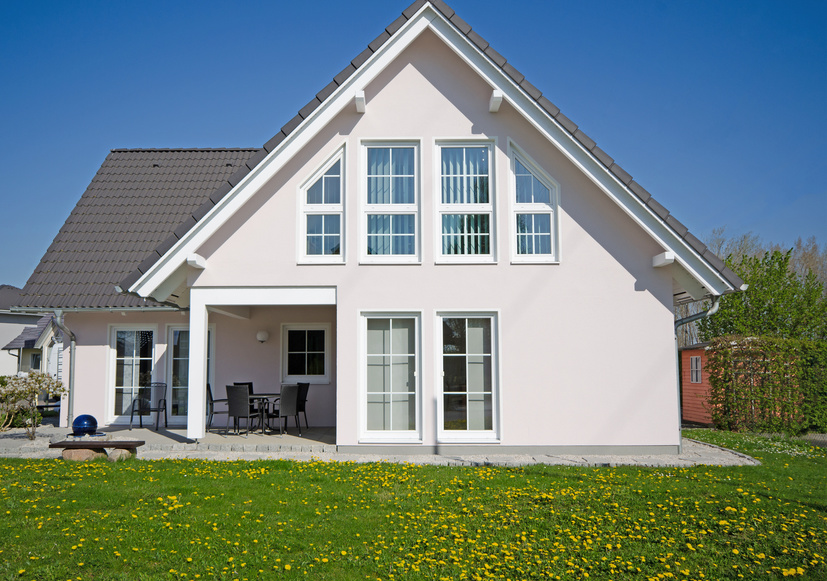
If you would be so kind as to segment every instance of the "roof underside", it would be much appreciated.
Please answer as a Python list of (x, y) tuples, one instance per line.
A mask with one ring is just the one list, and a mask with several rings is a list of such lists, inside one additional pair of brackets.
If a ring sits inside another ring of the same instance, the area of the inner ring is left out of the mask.
[[(115, 292), (115, 285), (129, 289), (199, 221), (329, 98), (425, 5), (429, 4), (489, 60), (503, 71), (531, 100), (646, 206), (648, 210), (671, 229), (735, 290), (744, 282), (599, 147), (484, 39), (441, 0), (416, 0), (355, 58), (261, 149), (173, 150), (113, 150), (106, 160), (23, 290), (22, 306), (33, 308), (132, 308), (159, 306), (155, 302)], [(678, 284), (675, 289), (675, 302), (682, 302), (692, 297)]]
[(221, 184), (241, 167), (256, 149), (188, 149), (184, 150), (113, 150), (109, 154), (23, 289), (18, 305), (28, 308), (133, 308), (159, 306), (155, 302), (116, 292), (115, 286), (139, 264)]

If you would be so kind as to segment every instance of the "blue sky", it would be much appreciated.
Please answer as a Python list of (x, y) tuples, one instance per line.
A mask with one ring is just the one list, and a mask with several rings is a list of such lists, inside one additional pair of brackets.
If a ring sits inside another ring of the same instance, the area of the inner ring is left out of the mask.
[[(701, 238), (722, 225), (731, 236), (752, 231), (767, 241), (792, 245), (797, 236), (827, 241), (827, 1), (703, 1), (615, 0), (549, 1), (453, 0), (448, 4), (695, 234)], [(23, 2), (0, 0), (0, 187), (5, 215), (0, 233), (0, 282), (22, 287), (111, 148), (168, 147), (259, 147), (280, 130), (282, 125), (407, 7), (408, 1), (264, 2), (257, 1)]]

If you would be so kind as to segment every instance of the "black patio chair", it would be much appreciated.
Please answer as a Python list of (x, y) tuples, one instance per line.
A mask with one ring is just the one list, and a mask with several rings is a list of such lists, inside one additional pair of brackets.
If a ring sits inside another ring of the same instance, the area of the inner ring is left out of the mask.
[(207, 424), (207, 430), (211, 428), (212, 421), (215, 414), (228, 414), (228, 410), (215, 410), (215, 404), (220, 403), (226, 404), (229, 400), (226, 398), (221, 398), (217, 399), (213, 397), (213, 395), (210, 384), (207, 382), (207, 413), (208, 417)]
[(245, 432), (245, 437), (248, 435), (252, 425), (252, 420), (257, 419), (261, 421), (263, 416), (266, 412), (265, 408), (256, 406), (251, 397), (251, 393), (249, 385), (230, 385), (226, 386), (228, 398), (228, 416), (225, 433), (229, 433), (229, 428), (230, 418), (233, 418), (234, 429), (237, 435), (239, 431), (239, 419), (243, 418), (246, 419)]
[(307, 421), (306, 410), (306, 404), (310, 383), (301, 383), (301, 382), (297, 384), (298, 388), (297, 413), (303, 413), (307, 430), (309, 429), (309, 425)]
[[(164, 382), (153, 382), (148, 386), (138, 388), (138, 396), (133, 400), (130, 417), (130, 430), (132, 429), (134, 416), (137, 413), (139, 417), (139, 427), (143, 428), (142, 421), (143, 416), (152, 413), (156, 413), (155, 424), (155, 430), (158, 431), (161, 411), (164, 415), (165, 427), (168, 427), (166, 391), (168, 385)], [(152, 404), (153, 391), (161, 393), (156, 405)]]
[(267, 413), (268, 423), (270, 419), (278, 419), (279, 423), (280, 434), (287, 432), (287, 418), (291, 416), (295, 418), (296, 425), (299, 431), (299, 436), (302, 436), (298, 412), (298, 385), (286, 385), (282, 387), (278, 403), (278, 408), (273, 408)]

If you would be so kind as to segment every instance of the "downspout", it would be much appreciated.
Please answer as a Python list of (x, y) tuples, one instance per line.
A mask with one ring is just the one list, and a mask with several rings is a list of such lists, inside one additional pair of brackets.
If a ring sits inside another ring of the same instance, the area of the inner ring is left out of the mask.
[(76, 338), (73, 332), (67, 328), (63, 320), (63, 311), (59, 309), (54, 311), (55, 315), (55, 322), (58, 327), (65, 335), (70, 338), (69, 378), (68, 383), (67, 410), (67, 426), (71, 426), (73, 421), (74, 391), (75, 367)]
[[(682, 392), (680, 368), (680, 356), (677, 331), (679, 327), (690, 323), (716, 314), (719, 309), (721, 296), (717, 294), (714, 298), (713, 305), (709, 309), (693, 315), (676, 320), (674, 324), (675, 334), (674, 339), (675, 343), (676, 365), (676, 383), (678, 391), (678, 399), (679, 437), (681, 434), (682, 412)], [(679, 454), (682, 453), (682, 437), (679, 440)]]

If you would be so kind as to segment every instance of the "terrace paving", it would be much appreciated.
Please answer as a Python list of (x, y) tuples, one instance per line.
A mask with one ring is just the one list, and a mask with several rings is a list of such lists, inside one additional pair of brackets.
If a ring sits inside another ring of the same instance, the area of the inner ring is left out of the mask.
[[(702, 465), (740, 466), (761, 464), (747, 455), (683, 437), (683, 452), (678, 455), (616, 455), (480, 454), (447, 455), (433, 454), (411, 455), (388, 455), (340, 453), (335, 444), (335, 428), (313, 428), (303, 431), (303, 436), (299, 437), (293, 428), (285, 435), (252, 433), (248, 436), (211, 432), (197, 442), (187, 440), (185, 429), (161, 429), (157, 432), (151, 429), (111, 427), (100, 431), (113, 434), (113, 439), (128, 439), (143, 440), (147, 443), (138, 450), (137, 457), (144, 460), (171, 459), (246, 460), (282, 459), (304, 461), (383, 462), (404, 462), (423, 465), (476, 466), (522, 466), (538, 464), (595, 467), (610, 467), (627, 465), (661, 467), (684, 467)], [(37, 431), (37, 438), (33, 441), (27, 439), (24, 429), (13, 429), (0, 433), (0, 457), (37, 458), (60, 458), (62, 452), (48, 447), (50, 443), (64, 440), (72, 430), (43, 424)]]

